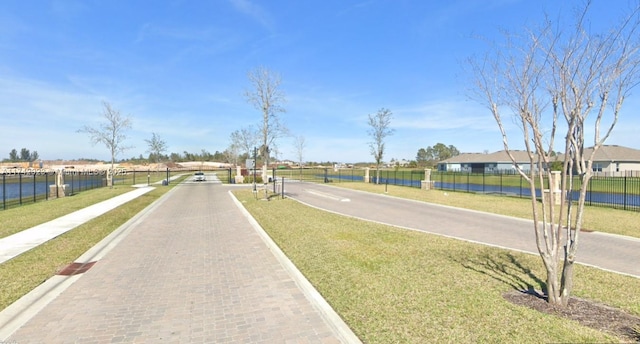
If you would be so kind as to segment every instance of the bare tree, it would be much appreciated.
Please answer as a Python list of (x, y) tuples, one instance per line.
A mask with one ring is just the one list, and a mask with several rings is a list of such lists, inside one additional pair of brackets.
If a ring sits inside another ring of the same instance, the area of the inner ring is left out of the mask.
[(302, 175), (303, 161), (304, 151), (306, 147), (306, 144), (304, 136), (297, 136), (294, 143), (299, 166), (300, 174), (300, 180), (302, 180)]
[(231, 133), (230, 137), (231, 141), (231, 145), (236, 146), (243, 154), (247, 153), (247, 157), (252, 155), (252, 151), (255, 146), (257, 142), (257, 132), (248, 128), (242, 128)]
[(264, 67), (259, 67), (254, 70), (249, 72), (248, 76), (252, 89), (245, 91), (245, 96), (248, 102), (262, 113), (262, 122), (259, 131), (260, 141), (260, 154), (265, 162), (265, 165), (268, 165), (270, 149), (274, 144), (277, 139), (288, 135), (288, 130), (281, 122), (278, 113), (286, 112), (282, 105), (285, 101), (285, 97), (284, 92), (280, 89), (281, 79), (279, 74)]
[(148, 148), (147, 153), (151, 154), (150, 158), (155, 161), (153, 162), (159, 163), (162, 156), (167, 150), (167, 145), (165, 141), (160, 137), (160, 135), (154, 132), (152, 135), (151, 139), (145, 139), (146, 144), (147, 142)]
[[(560, 25), (546, 19), (542, 27), (527, 29), (523, 38), (506, 34), (506, 45), (497, 47), (483, 59), (470, 60), (476, 83), (475, 95), (489, 108), (499, 127), (505, 148), (518, 171), (530, 184), (532, 211), (537, 247), (547, 273), (545, 292), (551, 304), (566, 306), (573, 288), (573, 265), (577, 255), (580, 231), (582, 226), (586, 193), (592, 173), (594, 155), (610, 135), (616, 124), (625, 98), (639, 81), (640, 49), (638, 29), (640, 8), (636, 8), (609, 31), (599, 34), (592, 33), (587, 18), (590, 2), (586, 2), (584, 7), (575, 12), (571, 25)], [(554, 144), (558, 131), (567, 129), (563, 136), (564, 154), (557, 202), (553, 196), (553, 190), (549, 190), (550, 197), (542, 197), (540, 204), (536, 198), (536, 187), (554, 180), (550, 167), (555, 160)], [(510, 114), (522, 133), (523, 142), (531, 164), (528, 169), (518, 164), (509, 150), (507, 127), (503, 119)], [(593, 140), (591, 148), (584, 148), (586, 130), (592, 130)], [(577, 200), (572, 199), (574, 173), (578, 179), (579, 195)]]
[(385, 143), (384, 139), (388, 136), (392, 135), (394, 131), (390, 126), (392, 116), (392, 112), (388, 109), (382, 108), (375, 114), (369, 114), (368, 119), (369, 129), (368, 133), (371, 137), (373, 141), (369, 143), (371, 151), (376, 163), (376, 184), (379, 184), (380, 167), (385, 151)]
[(111, 168), (107, 179), (109, 187), (113, 187), (114, 168), (116, 156), (131, 147), (123, 145), (127, 137), (125, 131), (131, 128), (131, 121), (129, 117), (121, 115), (120, 111), (115, 109), (107, 102), (103, 102), (104, 109), (102, 116), (106, 120), (97, 127), (85, 126), (77, 131), (89, 134), (92, 144), (102, 143), (109, 149), (111, 156)]
[(226, 162), (237, 166), (238, 165), (238, 161), (240, 154), (240, 149), (237, 144), (232, 143), (223, 153), (224, 156), (226, 160)]

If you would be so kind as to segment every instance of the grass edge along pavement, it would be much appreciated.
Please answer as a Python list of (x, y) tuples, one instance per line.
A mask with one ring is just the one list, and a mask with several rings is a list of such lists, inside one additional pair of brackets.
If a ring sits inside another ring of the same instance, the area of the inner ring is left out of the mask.
[[(341, 216), (308, 207), (289, 199), (266, 202), (255, 198), (250, 190), (236, 190), (234, 194), (282, 250), (362, 340), (371, 343), (402, 342), (515, 342), (528, 343), (551, 342), (618, 342), (625, 339), (581, 325), (574, 321), (515, 305), (504, 299), (503, 293), (530, 288), (540, 289), (545, 274), (537, 256), (490, 247)], [(621, 309), (632, 315), (640, 316), (640, 279), (578, 265), (575, 269), (574, 295)]]
[(0, 264), (0, 282), (3, 286), (0, 292), (0, 309), (4, 309), (11, 304), (57, 273), (60, 269), (72, 262), (78, 257), (116, 229), (164, 195), (187, 177), (183, 177), (166, 186), (158, 186), (153, 190), (63, 234), (10, 260)]
[[(355, 190), (426, 202), (515, 217), (531, 220), (532, 214), (530, 198), (520, 198), (496, 195), (479, 194), (446, 190), (426, 190), (401, 186), (355, 182), (332, 183), (331, 186), (347, 188)], [(585, 230), (640, 238), (640, 212), (603, 207), (591, 206), (585, 206), (583, 228)]]
[(133, 190), (132, 186), (117, 186), (113, 188), (99, 188), (83, 191), (67, 197), (27, 204), (18, 207), (14, 207), (0, 212), (0, 239), (21, 231), (44, 223), (53, 220), (81, 209), (106, 200)]

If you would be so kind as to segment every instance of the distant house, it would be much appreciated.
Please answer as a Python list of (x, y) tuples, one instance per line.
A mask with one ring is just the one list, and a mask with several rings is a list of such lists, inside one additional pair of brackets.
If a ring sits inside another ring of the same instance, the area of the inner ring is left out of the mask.
[[(516, 171), (513, 161), (504, 150), (491, 153), (464, 153), (442, 161), (438, 163), (438, 171), (445, 172), (484, 173), (495, 173), (509, 171)], [(511, 152), (519, 166), (526, 170), (530, 170), (530, 164), (529, 157), (526, 151), (512, 150)]]
[[(596, 151), (592, 168), (596, 175), (614, 176), (637, 175), (640, 173), (640, 150), (616, 145), (605, 145)], [(585, 155), (592, 153), (592, 148), (585, 148)]]
[[(478, 153), (464, 153), (438, 163), (438, 171), (443, 171), (471, 173), (481, 173), (516, 172), (515, 164), (504, 150), (488, 154)], [(597, 175), (616, 176), (622, 176), (640, 173), (640, 150), (616, 145), (603, 145), (596, 153), (593, 164), (593, 170)], [(531, 169), (529, 157), (526, 151), (516, 150), (511, 151), (517, 163), (523, 170), (527, 171)], [(585, 148), (584, 153), (586, 157), (592, 152), (592, 148)], [(563, 156), (559, 155), (558, 160), (563, 161)]]

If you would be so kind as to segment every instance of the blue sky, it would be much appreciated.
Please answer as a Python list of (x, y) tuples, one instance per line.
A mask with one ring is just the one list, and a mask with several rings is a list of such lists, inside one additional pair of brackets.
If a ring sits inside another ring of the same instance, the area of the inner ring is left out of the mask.
[[(373, 162), (368, 145), (367, 116), (385, 107), (393, 111), (393, 135), (387, 138), (385, 159), (415, 159), (418, 149), (441, 143), (455, 146), (464, 153), (502, 150), (501, 136), (489, 111), (468, 98), (469, 78), (464, 68), (467, 57), (485, 52), (488, 47), (477, 36), (500, 40), (500, 29), (517, 30), (527, 23), (538, 23), (545, 11), (551, 14), (568, 13), (582, 1), (476, 0), (422, 1), (274, 0), (215, 0), (135, 1), (59, 0), (47, 1), (3, 0), (0, 13), (0, 158), (8, 158), (11, 148), (37, 150), (42, 159), (110, 158), (105, 146), (91, 146), (87, 135), (75, 132), (84, 125), (98, 126), (103, 100), (132, 118), (133, 126), (126, 144), (133, 146), (119, 158), (147, 155), (146, 141), (156, 131), (167, 143), (169, 152), (223, 151), (230, 145), (230, 132), (259, 124), (262, 115), (247, 103), (242, 93), (250, 88), (247, 72), (261, 65), (280, 74), (287, 101), (281, 118), (294, 136), (305, 138), (304, 161)], [(640, 103), (636, 94), (628, 99), (617, 129), (607, 143), (639, 148), (636, 132), (640, 122), (634, 111)], [(627, 0), (613, 1), (594, 0), (595, 25), (605, 22), (627, 7)], [(278, 140), (280, 158), (297, 159), (292, 137)], [(512, 148), (522, 148), (514, 135)]]

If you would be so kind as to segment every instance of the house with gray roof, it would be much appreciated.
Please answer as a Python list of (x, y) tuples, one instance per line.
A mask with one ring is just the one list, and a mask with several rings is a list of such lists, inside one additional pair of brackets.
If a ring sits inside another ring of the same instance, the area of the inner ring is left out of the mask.
[[(616, 145), (605, 145), (596, 151), (592, 168), (596, 175), (611, 176), (623, 176), (640, 175), (640, 150)], [(585, 156), (592, 153), (592, 148), (585, 148), (584, 152)]]
[[(483, 173), (505, 173), (516, 172), (515, 165), (505, 150), (492, 153), (464, 153), (438, 163), (438, 171), (446, 172)], [(619, 176), (640, 174), (640, 150), (616, 145), (603, 145), (596, 153), (593, 164), (593, 171), (598, 175), (615, 176)], [(527, 171), (531, 169), (530, 159), (528, 153), (522, 150), (510, 150), (516, 161), (516, 162), (523, 170)], [(592, 152), (592, 148), (585, 148), (584, 153), (586, 157)], [(564, 156), (560, 155), (557, 157), (561, 162)]]
[[(442, 161), (438, 163), (438, 171), (445, 172), (484, 173), (495, 173), (509, 171), (516, 172), (515, 165), (505, 150), (492, 153), (464, 153)], [(530, 170), (530, 164), (529, 157), (526, 151), (516, 150), (512, 150), (511, 152), (519, 166), (526, 170)]]

